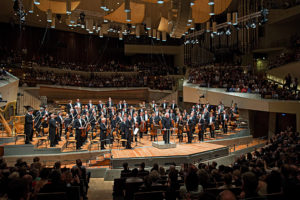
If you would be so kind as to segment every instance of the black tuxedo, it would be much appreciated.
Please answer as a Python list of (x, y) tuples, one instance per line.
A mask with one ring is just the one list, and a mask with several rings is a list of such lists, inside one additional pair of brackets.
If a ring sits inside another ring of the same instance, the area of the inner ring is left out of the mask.
[(106, 106), (107, 108), (112, 107), (114, 106), (113, 101), (109, 101), (111, 102), (107, 101), (107, 105)]
[(228, 126), (227, 123), (229, 118), (228, 114), (225, 114), (225, 118), (223, 113), (221, 116), (222, 125), (224, 134), (226, 134), (228, 130)]
[(49, 134), (50, 146), (53, 147), (54, 147), (56, 142), (55, 143), (56, 135), (56, 120), (54, 119), (50, 119), (49, 122)]
[(173, 110), (177, 108), (177, 105), (172, 103), (171, 106), (172, 111)]
[(132, 125), (132, 121), (131, 121), (127, 119), (126, 123), (125, 124), (125, 136), (127, 140), (127, 144), (126, 148), (129, 149), (131, 149), (131, 133)]
[(104, 146), (105, 141), (106, 137), (107, 127), (104, 123), (100, 123), (100, 135), (101, 149), (105, 149)]
[(161, 106), (163, 109), (167, 109), (168, 103), (162, 103)]
[(61, 119), (58, 115), (55, 119), (57, 123), (58, 121), (59, 126), (60, 124), (59, 129), (57, 135), (56, 141), (57, 140), (61, 140), (62, 131), (62, 127), (63, 121), (62, 116)]
[(101, 111), (102, 107), (103, 109), (103, 104), (97, 104), (97, 110), (100, 111)]
[(25, 132), (26, 137), (25, 144), (29, 144), (29, 141), (32, 141), (33, 133), (33, 116), (31, 114), (27, 113), (25, 116), (24, 132)]
[(168, 144), (170, 143), (170, 139), (169, 134), (170, 136), (170, 130), (169, 131), (168, 129), (170, 129), (174, 126), (173, 125), (172, 122), (170, 118), (163, 118), (162, 122), (163, 128), (163, 129), (167, 129), (167, 130), (167, 131), (165, 131), (164, 135), (163, 135), (165, 143)]
[(70, 113), (70, 110), (74, 108), (74, 106), (72, 104), (68, 103), (67, 106), (67, 112)]
[(82, 144), (82, 140), (81, 136), (82, 130), (81, 132), (82, 128), (81, 130), (80, 127), (84, 127), (84, 122), (81, 118), (80, 121), (81, 119), (81, 125), (79, 119), (77, 119), (74, 121), (73, 128), (75, 128), (75, 133), (76, 145), (76, 149), (79, 149), (80, 148)]

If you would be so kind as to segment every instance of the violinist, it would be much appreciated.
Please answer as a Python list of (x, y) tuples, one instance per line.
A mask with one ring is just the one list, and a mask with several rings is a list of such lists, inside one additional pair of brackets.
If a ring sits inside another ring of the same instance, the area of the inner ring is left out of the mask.
[[(71, 127), (71, 124), (73, 121), (72, 117), (71, 119), (70, 117), (67, 113), (64, 120), (63, 119), (65, 128), (65, 134), (68, 132), (69, 128), (70, 125)], [(72, 131), (70, 131), (71, 133), (69, 134), (72, 134)]]
[(101, 120), (100, 127), (100, 136), (101, 150), (105, 149), (104, 145), (105, 143), (107, 128), (106, 122), (106, 118), (102, 118)]

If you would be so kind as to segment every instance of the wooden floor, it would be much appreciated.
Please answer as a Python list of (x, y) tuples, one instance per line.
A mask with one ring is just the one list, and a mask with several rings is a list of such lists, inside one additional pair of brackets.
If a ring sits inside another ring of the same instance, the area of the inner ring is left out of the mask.
[(176, 148), (166, 149), (160, 149), (150, 146), (141, 147), (135, 148), (132, 150), (125, 149), (121, 151), (116, 149), (112, 150), (112, 154), (113, 158), (127, 158), (148, 157), (157, 157), (172, 156), (189, 155), (193, 154), (212, 150), (224, 147), (226, 147), (222, 145), (218, 145), (209, 143), (200, 142), (202, 143), (182, 144), (177, 144)]

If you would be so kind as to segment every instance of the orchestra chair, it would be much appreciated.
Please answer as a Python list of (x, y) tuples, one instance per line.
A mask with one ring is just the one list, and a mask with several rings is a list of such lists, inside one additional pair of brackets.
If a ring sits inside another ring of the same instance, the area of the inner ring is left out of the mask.
[(90, 135), (90, 149), (91, 149), (93, 144), (97, 144), (98, 148), (99, 151), (100, 147), (100, 143), (99, 140), (100, 142), (100, 137), (97, 137), (97, 133), (96, 134), (95, 133), (96, 137), (93, 138), (95, 139), (92, 139), (94, 135), (94, 133), (93, 131)]
[(44, 137), (39, 137), (37, 138), (37, 142), (36, 146), (39, 147), (39, 146), (44, 144), (45, 142), (46, 146), (47, 149), (48, 144), (48, 136), (42, 136)]
[(70, 137), (70, 132), (67, 132), (66, 135), (66, 148), (68, 148), (68, 144), (73, 144), (73, 148), (77, 149), (76, 148), (76, 142), (77, 142), (75, 138), (76, 137)]
[(210, 134), (210, 129), (208, 128), (204, 129), (206, 130), (204, 133), (204, 138), (208, 138), (208, 137)]
[(23, 137), (24, 139), (24, 144), (26, 140), (26, 135), (24, 131), (24, 125), (20, 123), (18, 123), (14, 120), (13, 124), (15, 132), (15, 145), (19, 137)]
[(195, 139), (198, 138), (197, 141), (199, 141), (198, 134), (193, 134), (193, 140), (197, 140)]
[(118, 135), (116, 138), (118, 146), (117, 144), (117, 147), (119, 150), (121, 145), (122, 147), (122, 142), (125, 142), (125, 146), (127, 146), (127, 139), (123, 139), (122, 140), (121, 135)]

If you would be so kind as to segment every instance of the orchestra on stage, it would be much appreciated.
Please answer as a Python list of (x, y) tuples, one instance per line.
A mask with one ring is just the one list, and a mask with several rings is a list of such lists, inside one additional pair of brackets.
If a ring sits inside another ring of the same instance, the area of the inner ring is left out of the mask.
[(187, 136), (187, 143), (198, 142), (204, 141), (204, 135), (208, 133), (210, 138), (215, 138), (217, 129), (227, 135), (228, 130), (228, 126), (235, 128), (237, 127), (236, 122), (238, 118), (238, 111), (237, 104), (233, 103), (230, 107), (225, 107), (221, 101), (218, 106), (213, 106), (208, 103), (203, 104), (199, 103), (193, 106), (188, 111), (187, 109), (181, 110), (176, 104), (174, 99), (170, 104), (164, 100), (160, 105), (156, 104), (154, 100), (148, 104), (143, 102), (135, 106), (127, 104), (125, 100), (114, 104), (111, 98), (105, 103), (100, 100), (94, 105), (91, 99), (85, 106), (78, 98), (75, 103), (71, 100), (58, 111), (49, 111), (47, 106), (42, 107), (37, 112), (30, 108), (25, 116), (25, 126), (24, 130), (26, 135), (25, 144), (29, 144), (33, 141), (33, 137), (43, 137), (47, 136), (50, 143), (50, 147), (54, 147), (63, 139), (67, 139), (71, 137), (75, 137), (77, 150), (81, 149), (86, 142), (99, 138), (99, 147), (103, 149), (117, 141), (127, 149), (132, 149), (132, 144), (136, 144), (147, 135), (150, 141), (157, 141), (159, 133), (163, 136), (164, 143), (169, 144), (171, 136), (175, 137), (179, 142), (183, 142), (183, 138)]

